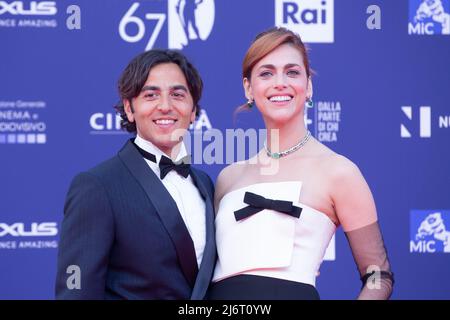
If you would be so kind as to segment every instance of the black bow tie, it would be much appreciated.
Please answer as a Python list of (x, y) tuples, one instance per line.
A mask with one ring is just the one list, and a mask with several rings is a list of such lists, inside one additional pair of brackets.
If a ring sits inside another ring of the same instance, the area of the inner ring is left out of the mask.
[(186, 178), (189, 175), (190, 171), (190, 164), (186, 163), (182, 161), (175, 163), (169, 158), (163, 155), (160, 160), (159, 162), (160, 174), (160, 178), (162, 179), (172, 170), (174, 170), (179, 174)]
[(294, 206), (291, 201), (277, 200), (267, 199), (259, 195), (250, 192), (246, 192), (244, 198), (244, 203), (250, 205), (234, 212), (236, 221), (244, 219), (265, 209), (273, 210), (287, 214), (293, 217), (299, 218), (302, 210), (302, 208)]
[[(160, 178), (162, 179), (172, 170), (174, 170), (185, 178), (189, 175), (190, 171), (190, 163), (184, 163), (183, 159), (190, 157), (187, 156), (180, 161), (175, 163), (169, 158), (163, 155), (162, 155), (158, 165), (160, 170)], [(157, 163), (155, 155), (144, 150), (135, 144), (134, 144), (143, 157), (152, 162)]]

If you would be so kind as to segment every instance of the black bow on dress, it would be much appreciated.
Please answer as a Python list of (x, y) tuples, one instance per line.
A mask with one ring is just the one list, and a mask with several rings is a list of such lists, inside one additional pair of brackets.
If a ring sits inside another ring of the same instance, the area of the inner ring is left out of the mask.
[(234, 212), (236, 221), (239, 221), (259, 212), (266, 209), (277, 211), (291, 216), (299, 219), (302, 209), (302, 208), (294, 206), (291, 201), (277, 200), (268, 199), (256, 194), (250, 192), (246, 192), (244, 198), (244, 203), (248, 204), (248, 206)]

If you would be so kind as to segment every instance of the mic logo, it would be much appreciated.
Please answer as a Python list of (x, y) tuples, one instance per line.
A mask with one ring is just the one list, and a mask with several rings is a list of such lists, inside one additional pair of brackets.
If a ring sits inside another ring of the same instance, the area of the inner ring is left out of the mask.
[(409, 35), (450, 35), (450, 4), (449, 0), (409, 0), (409, 14), (408, 31)]

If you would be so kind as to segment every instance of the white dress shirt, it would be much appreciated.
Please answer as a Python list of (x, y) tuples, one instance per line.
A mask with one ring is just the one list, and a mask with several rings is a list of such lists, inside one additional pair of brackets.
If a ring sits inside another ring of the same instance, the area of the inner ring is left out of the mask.
[[(142, 149), (155, 155), (157, 163), (144, 159), (156, 175), (161, 181), (176, 203), (182, 218), (193, 241), (195, 250), (198, 267), (200, 267), (203, 255), (206, 239), (205, 203), (199, 191), (195, 185), (190, 175), (186, 178), (180, 175), (173, 169), (161, 180), (160, 175), (159, 162), (162, 155), (169, 157), (165, 154), (153, 144), (137, 135), (134, 142)], [(187, 155), (185, 146), (182, 144), (177, 157), (174, 161), (178, 161)]]

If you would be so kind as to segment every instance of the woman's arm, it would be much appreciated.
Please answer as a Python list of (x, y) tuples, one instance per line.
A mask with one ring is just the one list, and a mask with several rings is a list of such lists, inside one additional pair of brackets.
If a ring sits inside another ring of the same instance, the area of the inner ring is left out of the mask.
[(375, 203), (369, 187), (357, 166), (349, 160), (343, 157), (339, 156), (339, 160), (335, 164), (333, 169), (332, 188), (332, 198), (338, 219), (343, 228), (349, 243), (363, 283), (358, 299), (388, 299), (392, 292), (393, 282), (393, 278), (389, 262), (378, 222)]

